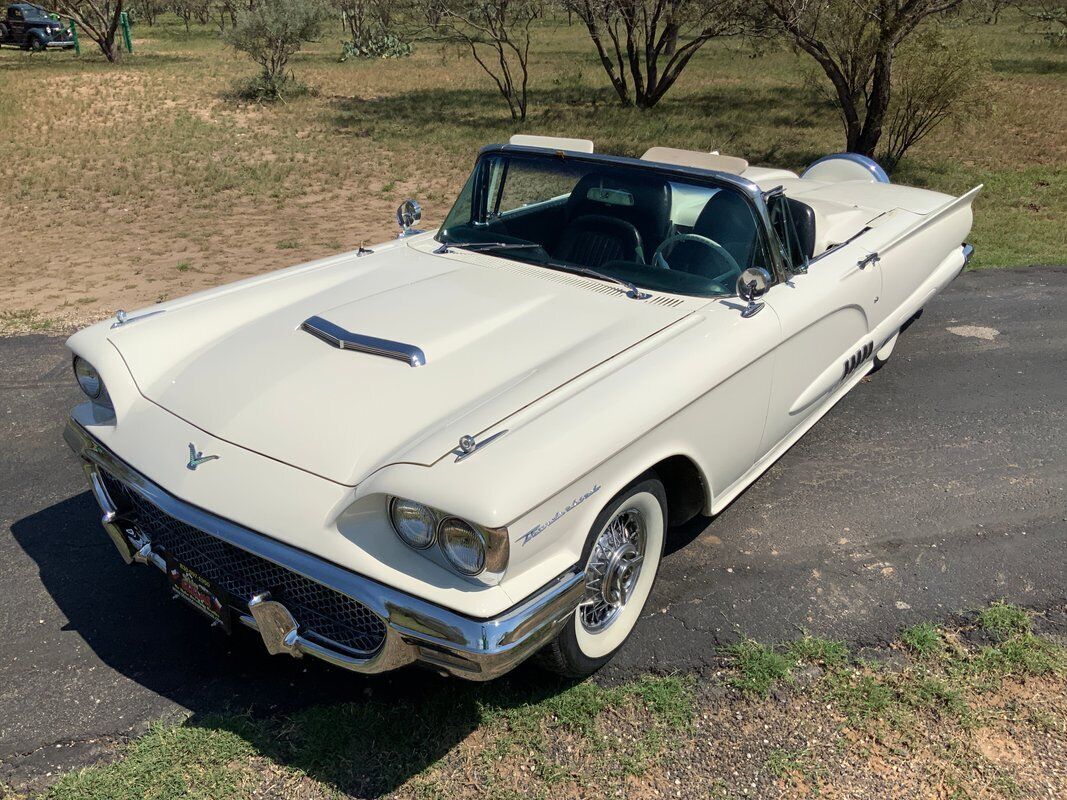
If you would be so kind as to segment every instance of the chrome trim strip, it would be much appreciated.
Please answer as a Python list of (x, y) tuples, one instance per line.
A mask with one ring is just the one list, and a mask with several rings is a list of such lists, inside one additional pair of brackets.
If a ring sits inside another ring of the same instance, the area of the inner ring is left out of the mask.
[(828, 155), (820, 158), (813, 162), (801, 173), (800, 178), (804, 179), (808, 172), (817, 165), (832, 160), (846, 160), (858, 164), (871, 173), (877, 182), (887, 184), (891, 183), (887, 174), (881, 166), (871, 158), (857, 153), (843, 152)]
[[(386, 641), (378, 652), (368, 658), (357, 658), (295, 635), (292, 648), (343, 667), (363, 673), (383, 672), (417, 660), (471, 680), (489, 680), (507, 672), (550, 640), (572, 615), (584, 591), (584, 573), (575, 566), (513, 608), (491, 619), (471, 618), (357, 574), (304, 551), (255, 532), (178, 499), (124, 462), (71, 419), (64, 430), (64, 440), (86, 462), (85, 469), (91, 475), (101, 468), (174, 518), (360, 602), (386, 622)], [(166, 567), (148, 544), (137, 542), (138, 550), (131, 560)], [(131, 546), (124, 532), (116, 525), (108, 523), (117, 533), (125, 548)], [(240, 620), (251, 628), (256, 626), (251, 617)]]
[(390, 358), (406, 362), (412, 367), (425, 366), (426, 360), (424, 352), (417, 346), (356, 333), (347, 330), (319, 316), (311, 316), (300, 325), (301, 329), (342, 350), (351, 350)]

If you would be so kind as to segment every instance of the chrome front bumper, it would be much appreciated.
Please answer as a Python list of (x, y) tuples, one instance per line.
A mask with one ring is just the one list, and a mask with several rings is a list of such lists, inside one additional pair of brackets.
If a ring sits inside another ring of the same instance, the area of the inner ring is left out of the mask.
[(83, 461), (90, 487), (102, 511), (101, 523), (126, 563), (148, 563), (166, 571), (166, 561), (131, 527), (125, 527), (101, 477), (101, 469), (174, 519), (297, 574), (361, 603), (384, 622), (387, 630), (383, 644), (372, 656), (361, 658), (302, 636), (297, 622), (282, 603), (271, 600), (267, 591), (248, 598), (247, 608), (236, 609), (240, 622), (259, 632), (269, 653), (314, 656), (337, 666), (363, 673), (382, 672), (415, 662), (470, 680), (490, 680), (510, 670), (550, 640), (572, 615), (584, 591), (584, 576), (577, 568), (559, 576), (548, 585), (504, 614), (490, 619), (473, 619), (377, 582), (224, 519), (178, 499), (118, 458), (72, 419), (63, 433), (68, 444)]

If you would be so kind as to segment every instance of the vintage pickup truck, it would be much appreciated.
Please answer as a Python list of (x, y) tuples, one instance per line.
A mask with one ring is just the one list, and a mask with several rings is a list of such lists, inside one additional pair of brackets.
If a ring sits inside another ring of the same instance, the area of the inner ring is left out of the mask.
[(241, 624), (258, 631), (269, 653), (317, 657), (352, 670), (375, 673), (415, 662), (462, 677), (486, 681), (531, 656), (567, 676), (587, 675), (611, 659), (640, 621), (671, 525), (721, 511), (869, 373), (888, 359), (903, 328), (966, 266), (975, 189), (960, 198), (892, 184), (875, 161), (852, 154), (828, 155), (799, 174), (713, 153), (654, 147), (639, 159), (597, 154), (588, 140), (516, 136), (509, 144), (484, 147), (440, 230), (417, 231), (420, 209), (410, 200), (397, 211), (402, 236), (391, 242), (249, 279), (103, 321), (70, 337), (74, 373), (87, 399), (73, 410), (65, 438), (83, 461), (107, 531), (125, 561), (153, 565), (168, 575), (170, 589), (222, 627)]
[(15, 46), (28, 50), (37, 51), (73, 48), (75, 43), (69, 26), (57, 21), (42, 7), (27, 3), (15, 3), (7, 5), (0, 21), (0, 45)]

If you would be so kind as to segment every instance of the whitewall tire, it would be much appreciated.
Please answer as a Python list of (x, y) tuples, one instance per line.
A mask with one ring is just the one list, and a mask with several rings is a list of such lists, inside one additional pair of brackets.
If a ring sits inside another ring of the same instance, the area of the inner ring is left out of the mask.
[(642, 477), (614, 498), (597, 517), (582, 553), (586, 576), (586, 590), (581, 603), (558, 635), (539, 654), (540, 662), (551, 670), (570, 677), (582, 677), (593, 673), (609, 661), (631, 635), (644, 608), (656, 578), (662, 554), (667, 522), (665, 493), (662, 484), (654, 477)]

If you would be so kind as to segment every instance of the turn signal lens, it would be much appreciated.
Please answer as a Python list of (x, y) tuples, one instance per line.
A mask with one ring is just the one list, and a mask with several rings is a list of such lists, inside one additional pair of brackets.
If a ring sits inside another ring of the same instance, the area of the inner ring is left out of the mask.
[(392, 526), (400, 538), (409, 546), (415, 549), (422, 550), (431, 546), (435, 542), (436, 524), (436, 518), (433, 512), (428, 506), (412, 501), (400, 498), (393, 498), (390, 503), (389, 513)]
[(448, 562), (456, 571), (469, 576), (477, 575), (484, 570), (486, 561), (486, 547), (482, 535), (469, 524), (452, 516), (440, 524), (439, 537), (441, 550)]
[(91, 399), (96, 400), (100, 398), (103, 391), (103, 383), (99, 374), (92, 365), (80, 357), (75, 356), (73, 366), (77, 381), (83, 392)]

